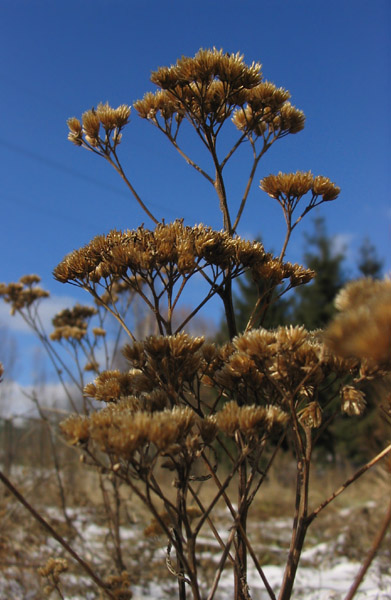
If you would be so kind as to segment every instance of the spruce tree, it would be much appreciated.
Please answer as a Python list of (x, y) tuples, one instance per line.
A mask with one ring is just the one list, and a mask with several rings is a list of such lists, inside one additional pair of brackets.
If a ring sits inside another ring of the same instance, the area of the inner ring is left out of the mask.
[(328, 235), (326, 228), (325, 220), (321, 217), (316, 217), (313, 222), (314, 226), (313, 232), (305, 234), (307, 249), (304, 255), (304, 262), (306, 266), (316, 272), (316, 277), (308, 286), (298, 289), (294, 299), (293, 322), (300, 325), (304, 325), (310, 330), (324, 327), (333, 315), (335, 310), (333, 302), (336, 294), (344, 283), (345, 279), (342, 266), (346, 255), (340, 251), (336, 252), (333, 248), (333, 238)]
[(360, 274), (366, 277), (371, 277), (375, 279), (381, 278), (384, 261), (378, 257), (376, 248), (371, 242), (367, 236), (363, 241), (359, 249), (359, 256), (358, 267)]

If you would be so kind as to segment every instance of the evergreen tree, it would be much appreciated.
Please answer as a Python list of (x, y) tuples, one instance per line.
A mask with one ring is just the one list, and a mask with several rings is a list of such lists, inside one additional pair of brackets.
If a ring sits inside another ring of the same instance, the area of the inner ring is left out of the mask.
[[(314, 270), (317, 274), (314, 280), (308, 285), (297, 288), (294, 294), (279, 299), (275, 293), (265, 315), (259, 315), (254, 323), (254, 327), (263, 326), (267, 328), (272, 328), (289, 323), (302, 324), (308, 329), (315, 329), (323, 327), (327, 324), (334, 312), (334, 299), (339, 290), (347, 280), (343, 271), (344, 252), (340, 251), (336, 253), (333, 247), (333, 237), (328, 235), (324, 218), (319, 216), (313, 220), (314, 227), (313, 232), (305, 235), (307, 246), (303, 262), (305, 266)], [(266, 290), (256, 286), (248, 272), (237, 283), (237, 289), (234, 299), (235, 310), (239, 332), (243, 332), (258, 298), (264, 294)], [(369, 276), (375, 278), (381, 278), (381, 272), (384, 261), (378, 257), (376, 248), (369, 239), (365, 238), (360, 246), (357, 266), (361, 276)], [(223, 332), (221, 337), (225, 339), (227, 335)]]
[[(248, 270), (243, 276), (237, 279), (233, 299), (236, 322), (239, 334), (244, 332), (254, 309), (259, 298), (264, 299), (269, 292), (268, 288), (260, 282), (255, 283), (252, 278), (251, 274)], [(278, 298), (278, 287), (271, 295), (267, 310), (256, 314), (252, 327), (256, 328), (261, 326), (270, 329), (283, 325), (289, 324), (292, 302), (290, 298)], [(218, 342), (225, 342), (228, 338), (228, 330), (223, 319), (217, 338)], [(262, 241), (258, 237), (256, 241)]]
[(375, 279), (381, 278), (384, 261), (378, 257), (376, 248), (371, 242), (367, 236), (363, 241), (359, 249), (359, 256), (358, 267), (360, 274), (366, 277), (371, 277)]
[[(238, 292), (235, 296), (235, 311), (237, 320), (238, 330), (241, 332), (245, 330), (253, 309), (259, 297), (263, 297), (267, 290), (255, 285), (251, 278), (250, 274), (246, 273), (244, 277), (238, 280)], [(287, 324), (289, 319), (289, 312), (290, 301), (285, 298), (278, 298), (278, 291), (272, 294), (266, 313), (259, 314), (254, 321), (253, 327), (257, 327), (274, 328), (278, 326)]]
[(304, 264), (316, 272), (316, 276), (310, 284), (297, 289), (294, 300), (293, 323), (305, 325), (307, 329), (315, 329), (324, 327), (334, 313), (334, 298), (345, 281), (342, 267), (345, 256), (343, 252), (335, 252), (333, 245), (333, 238), (327, 234), (325, 222), (322, 217), (316, 217), (314, 221), (314, 229), (312, 233), (305, 235), (307, 250), (304, 255)]

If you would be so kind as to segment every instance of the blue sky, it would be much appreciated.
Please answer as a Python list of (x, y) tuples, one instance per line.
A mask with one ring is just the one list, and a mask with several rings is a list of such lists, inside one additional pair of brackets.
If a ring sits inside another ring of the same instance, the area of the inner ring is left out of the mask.
[[(266, 248), (280, 249), (285, 234), (283, 217), (275, 202), (258, 189), (259, 178), (271, 173), (307, 170), (330, 177), (342, 190), (339, 200), (321, 207), (319, 213), (325, 216), (329, 232), (336, 236), (336, 244), (348, 243), (348, 269), (353, 276), (357, 249), (365, 236), (369, 236), (385, 261), (385, 271), (391, 271), (390, 132), (390, 33), (391, 5), (389, 0), (213, 0), (193, 2), (173, 0), (136, 2), (121, 0), (2, 0), (0, 11), (1, 76), (0, 97), (1, 114), (0, 145), (1, 183), (1, 281), (16, 280), (25, 273), (38, 273), (54, 297), (74, 295), (74, 289), (55, 282), (50, 273), (66, 253), (87, 243), (94, 235), (117, 229), (153, 226), (128, 194), (124, 184), (103, 160), (67, 142), (66, 118), (78, 115), (102, 101), (113, 105), (130, 104), (155, 88), (148, 79), (152, 69), (174, 63), (180, 55), (193, 55), (201, 47), (215, 47), (244, 54), (246, 62), (261, 61), (265, 78), (291, 91), (292, 103), (306, 113), (305, 131), (278, 141), (260, 163), (258, 175), (238, 232), (247, 238), (262, 235)], [(187, 224), (203, 222), (220, 229), (222, 224), (213, 189), (184, 163), (162, 135), (133, 111), (131, 122), (125, 133), (121, 156), (132, 183), (152, 210), (167, 221), (183, 216)], [(232, 203), (242, 193), (249, 167), (243, 151), (234, 165), (229, 181)], [(310, 228), (310, 220), (296, 230), (286, 258), (298, 262), (304, 250), (303, 231)], [(186, 144), (197, 143), (185, 135)]]

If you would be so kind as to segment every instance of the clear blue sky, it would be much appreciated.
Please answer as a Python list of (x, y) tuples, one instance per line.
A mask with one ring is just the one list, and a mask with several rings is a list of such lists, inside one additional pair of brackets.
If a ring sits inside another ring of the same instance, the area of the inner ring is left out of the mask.
[[(343, 189), (338, 201), (321, 206), (320, 213), (326, 217), (329, 232), (348, 244), (349, 267), (353, 273), (357, 249), (365, 236), (369, 236), (384, 259), (386, 272), (391, 270), (390, 131), (390, 26), (391, 4), (388, 0), (204, 0), (192, 3), (185, 0), (147, 1), (113, 0), (2, 0), (0, 10), (0, 74), (1, 256), (0, 281), (16, 280), (23, 274), (37, 272), (54, 295), (70, 295), (74, 290), (53, 281), (51, 271), (66, 253), (87, 243), (94, 235), (114, 229), (135, 228), (142, 222), (152, 226), (128, 194), (121, 180), (104, 161), (67, 141), (66, 119), (108, 100), (113, 106), (133, 102), (155, 87), (149, 81), (150, 70), (174, 63), (180, 55), (193, 55), (201, 47), (215, 47), (244, 54), (246, 62), (261, 61), (265, 78), (291, 91), (292, 103), (305, 112), (307, 119), (304, 131), (277, 142), (260, 164), (257, 180), (271, 172), (305, 170), (328, 176)], [(165, 138), (133, 111), (122, 148), (122, 161), (139, 195), (166, 221), (183, 216), (188, 224), (203, 222), (220, 229), (222, 223), (213, 191), (170, 147)], [(284, 234), (283, 217), (276, 205), (255, 185), (238, 232), (247, 237), (261, 235), (267, 248), (280, 249)], [(231, 200), (241, 193), (247, 171), (244, 152), (232, 176)], [(298, 262), (304, 249), (299, 228), (295, 233), (287, 258)]]

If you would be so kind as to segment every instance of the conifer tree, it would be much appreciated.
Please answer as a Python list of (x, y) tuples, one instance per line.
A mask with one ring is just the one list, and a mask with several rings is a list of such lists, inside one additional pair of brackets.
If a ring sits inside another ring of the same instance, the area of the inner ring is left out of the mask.
[(375, 279), (379, 279), (381, 277), (384, 261), (378, 257), (376, 247), (373, 245), (368, 237), (365, 237), (359, 249), (359, 255), (358, 268), (361, 274), (366, 277), (371, 277)]
[(300, 290), (295, 297), (295, 307), (293, 311), (293, 322), (304, 325), (309, 329), (315, 329), (323, 327), (327, 324), (334, 313), (334, 298), (344, 283), (345, 279), (343, 269), (344, 253), (340, 251), (335, 252), (333, 248), (333, 238), (328, 235), (324, 218), (316, 217), (313, 222), (314, 226), (313, 232), (305, 234), (307, 249), (304, 255), (304, 264), (316, 272), (316, 276), (311, 283)]
[[(254, 281), (249, 271), (246, 271), (242, 277), (237, 279), (237, 285), (234, 294), (234, 308), (238, 332), (244, 332), (249, 323), (253, 309), (258, 299), (263, 297), (268, 291), (265, 286), (263, 281)], [(272, 294), (266, 310), (262, 310), (262, 314), (258, 314), (252, 324), (252, 327), (257, 327), (274, 328), (280, 325), (284, 325), (289, 323), (292, 301), (290, 299), (279, 297), (278, 290), (275, 290)], [(224, 319), (221, 324), (216, 338), (220, 341), (224, 341), (228, 339), (228, 331)]]

